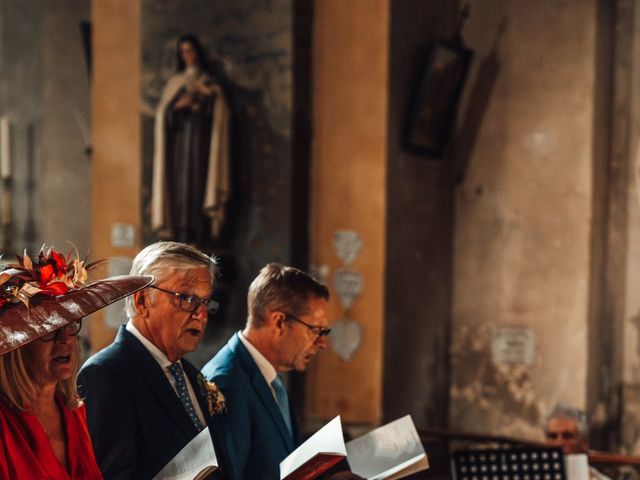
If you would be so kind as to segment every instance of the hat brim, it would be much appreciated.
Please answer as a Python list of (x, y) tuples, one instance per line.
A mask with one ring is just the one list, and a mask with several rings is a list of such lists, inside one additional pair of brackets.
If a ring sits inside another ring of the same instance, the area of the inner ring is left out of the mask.
[(124, 275), (104, 279), (56, 297), (41, 295), (34, 296), (30, 299), (28, 307), (22, 303), (13, 303), (0, 309), (0, 356), (58, 329), (72, 322), (87, 316), (104, 307), (148, 286), (154, 280), (154, 276), (138, 276)]

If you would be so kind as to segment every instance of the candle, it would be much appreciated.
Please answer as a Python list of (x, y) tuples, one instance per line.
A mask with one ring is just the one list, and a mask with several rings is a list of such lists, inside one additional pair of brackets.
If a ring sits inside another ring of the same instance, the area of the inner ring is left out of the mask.
[(10, 141), (10, 123), (8, 117), (4, 116), (0, 118), (0, 177), (4, 180), (10, 179), (11, 175)]
[(2, 211), (1, 218), (2, 224), (4, 228), (4, 235), (6, 238), (7, 232), (6, 228), (11, 224), (11, 211), (10, 196), (10, 192), (5, 188), (2, 193)]

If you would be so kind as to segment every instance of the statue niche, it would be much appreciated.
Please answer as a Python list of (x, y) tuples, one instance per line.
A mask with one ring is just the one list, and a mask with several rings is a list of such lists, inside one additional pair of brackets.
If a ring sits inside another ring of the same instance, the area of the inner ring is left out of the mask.
[(170, 77), (165, 86), (155, 113), (153, 169), (151, 207), (151, 226), (160, 238), (205, 245), (217, 239), (224, 224), (227, 204), (230, 194), (230, 167), (229, 163), (230, 123), (230, 112), (224, 92), (219, 84), (214, 81), (206, 62), (201, 44), (196, 36), (188, 34), (179, 37), (177, 41), (177, 72)]

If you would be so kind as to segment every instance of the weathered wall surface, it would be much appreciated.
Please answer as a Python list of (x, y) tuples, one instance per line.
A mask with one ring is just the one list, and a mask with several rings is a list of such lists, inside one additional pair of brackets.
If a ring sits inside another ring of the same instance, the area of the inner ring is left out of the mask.
[(332, 243), (337, 230), (357, 231), (362, 240), (362, 251), (348, 268), (361, 274), (364, 286), (361, 295), (348, 310), (341, 307), (337, 292), (333, 290), (329, 315), (331, 319), (348, 318), (362, 327), (362, 343), (348, 363), (329, 348), (309, 367), (306, 379), (307, 392), (305, 410), (308, 416), (329, 419), (340, 413), (344, 422), (369, 424), (379, 422), (382, 416), (382, 379), (384, 316), (384, 273), (386, 206), (385, 189), (386, 182), (389, 0), (345, 2), (341, 0), (329, 0), (315, 3), (313, 43), (313, 122), (314, 130), (311, 201), (311, 259), (315, 265), (324, 267), (328, 273), (327, 281), (333, 285), (335, 271), (343, 266)]
[[(26, 140), (29, 125), (34, 132), (41, 114), (39, 104), (42, 92), (42, 77), (40, 44), (42, 32), (42, 13), (40, 1), (12, 2), (7, 0), (0, 3), (1, 40), (0, 87), (1, 114), (9, 117), (12, 125), (12, 152), (13, 160), (12, 191), (13, 201), (10, 211), (13, 231), (9, 233), (3, 231), (3, 245), (13, 237), (13, 247), (17, 245), (34, 248), (34, 237), (36, 229), (35, 216), (41, 212), (36, 210), (34, 193), (27, 188), (28, 169), (27, 164), (28, 149)], [(13, 252), (3, 252), (6, 257), (13, 258)], [(15, 198), (20, 198), (24, 200), (16, 203)], [(32, 156), (32, 162), (37, 160)]]
[[(140, 10), (138, 2), (123, 2), (119, 0), (94, 0), (92, 4), (93, 44), (93, 79), (91, 97), (92, 130), (94, 147), (91, 172), (92, 213), (91, 236), (92, 254), (97, 258), (112, 258), (131, 259), (140, 250), (140, 210), (133, 207), (139, 204), (140, 193), (141, 151), (141, 129), (139, 112), (131, 106), (138, 105), (140, 88)], [(97, 351), (112, 342), (115, 330), (107, 324), (105, 311), (119, 308), (117, 317), (124, 321), (123, 309), (115, 304), (96, 313), (91, 324), (92, 351)], [(114, 223), (129, 224), (135, 226), (135, 240), (132, 246), (114, 246), (111, 241), (111, 230)]]
[(430, 2), (429, 15), (415, 15), (425, 6), (422, 0), (406, 0), (390, 2), (388, 146), (387, 171), (387, 217), (391, 220), (386, 224), (385, 309), (384, 384), (383, 419), (390, 421), (409, 413), (418, 427), (446, 427), (449, 383), (448, 374), (448, 332), (450, 320), (452, 267), (453, 203), (452, 153), (450, 148), (443, 156), (433, 158), (407, 150), (403, 135), (409, 112), (417, 97), (416, 90), (433, 42), (450, 38), (455, 26), (457, 1)]
[[(84, 253), (89, 247), (90, 185), (87, 181), (90, 165), (84, 150), (84, 139), (77, 120), (81, 118), (88, 130), (89, 86), (79, 23), (88, 19), (90, 0), (65, 0), (54, 4), (37, 0), (23, 1), (3, 0), (0, 4), (1, 57), (0, 66), (0, 114), (9, 117), (11, 124), (12, 197), (11, 209), (13, 249), (20, 251), (27, 246), (31, 252), (46, 243), (66, 252), (70, 247), (66, 242), (71, 241)], [(9, 259), (14, 252), (4, 252)]]
[(90, 0), (65, 0), (60, 2), (43, 2), (44, 12), (41, 45), (43, 85), (41, 109), (41, 134), (38, 140), (40, 148), (40, 168), (35, 171), (35, 179), (38, 184), (37, 195), (39, 231), (37, 237), (66, 252), (72, 247), (66, 242), (74, 242), (82, 256), (89, 251), (91, 207), (91, 184), (88, 180), (90, 176), (91, 160), (85, 149), (90, 142), (89, 79), (81, 35), (80, 22), (90, 20)]
[[(588, 283), (592, 180), (592, 135), (594, 80), (595, 3), (575, 0), (564, 2), (545, 1), (532, 3), (518, 0), (505, 2), (477, 1), (472, 5), (473, 14), (464, 31), (465, 42), (477, 53), (470, 81), (472, 86), (483, 61), (489, 56), (504, 20), (504, 32), (495, 45), (499, 68), (491, 97), (465, 177), (456, 194), (453, 320), (451, 351), (451, 397), (450, 426), (455, 429), (539, 437), (541, 419), (551, 405), (560, 399), (584, 408), (586, 404)], [(536, 355), (531, 365), (495, 364), (491, 358), (491, 338), (497, 328), (509, 326), (528, 328), (535, 335)]]

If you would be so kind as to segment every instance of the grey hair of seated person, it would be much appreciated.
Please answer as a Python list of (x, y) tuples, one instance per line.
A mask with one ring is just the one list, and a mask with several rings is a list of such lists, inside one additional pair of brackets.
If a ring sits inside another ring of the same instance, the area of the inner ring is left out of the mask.
[(546, 416), (545, 428), (553, 418), (562, 418), (575, 421), (578, 433), (583, 438), (588, 438), (588, 434), (589, 434), (587, 418), (585, 412), (578, 408), (572, 406), (566, 403), (558, 402)]
[[(131, 271), (131, 275), (151, 275), (155, 277), (153, 284), (156, 285), (166, 279), (176, 270), (185, 270), (201, 268), (208, 268), (211, 275), (211, 283), (213, 287), (218, 274), (217, 261), (214, 257), (210, 256), (187, 244), (170, 241), (160, 241), (147, 246), (137, 254), (133, 261)], [(133, 294), (125, 298), (125, 308), (128, 318), (134, 318), (137, 314), (133, 304)]]

